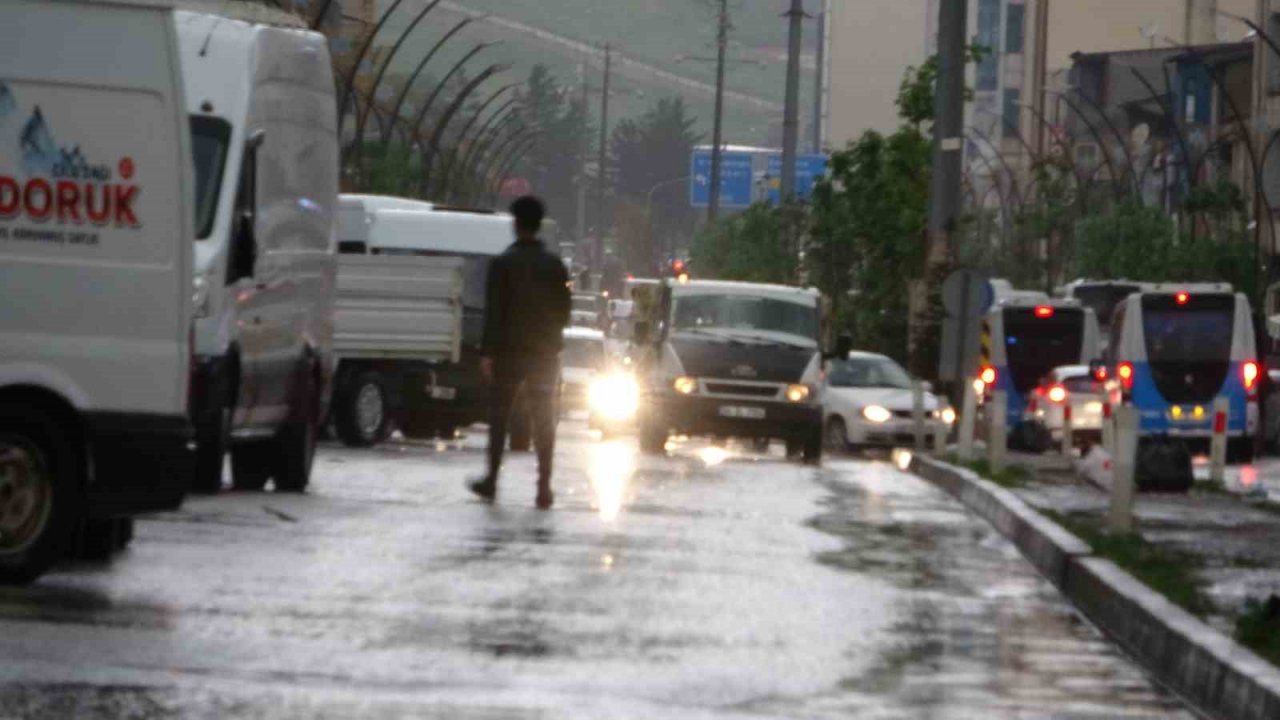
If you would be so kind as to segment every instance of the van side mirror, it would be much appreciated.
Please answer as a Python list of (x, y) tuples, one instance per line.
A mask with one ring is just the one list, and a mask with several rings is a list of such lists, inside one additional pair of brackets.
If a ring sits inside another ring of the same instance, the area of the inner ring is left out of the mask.
[(837, 339), (834, 350), (828, 353), (828, 359), (845, 359), (853, 349), (853, 344), (852, 337), (846, 334), (842, 334)]
[(231, 249), (229, 284), (244, 278), (250, 278), (254, 276), (257, 256), (253, 214), (249, 212), (242, 212), (237, 216), (233, 235), (233, 245)]

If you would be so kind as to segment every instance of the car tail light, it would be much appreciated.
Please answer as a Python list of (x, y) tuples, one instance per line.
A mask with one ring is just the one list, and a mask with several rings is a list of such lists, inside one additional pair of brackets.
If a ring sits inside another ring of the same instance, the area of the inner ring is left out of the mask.
[(979, 379), (987, 386), (991, 386), (996, 383), (998, 375), (994, 367), (988, 366), (980, 370)]
[(1183, 306), (1188, 304), (1190, 298), (1188, 293), (1184, 291), (1185, 292), (1178, 292), (1175, 296), (1175, 300), (1178, 305)]
[(1047, 393), (1048, 399), (1055, 404), (1062, 404), (1067, 400), (1068, 394), (1067, 389), (1061, 384), (1050, 387)]
[(1035, 318), (1048, 319), (1054, 317), (1055, 311), (1052, 306), (1043, 305), (1035, 307), (1034, 311)]
[(1261, 374), (1261, 369), (1259, 364), (1254, 361), (1247, 361), (1242, 364), (1241, 370), (1244, 386), (1247, 391), (1251, 392), (1256, 389), (1258, 380)]
[(1132, 364), (1128, 362), (1121, 362), (1117, 368), (1117, 374), (1121, 382), (1122, 387), (1125, 393), (1131, 392), (1134, 379), (1134, 368)]
[(1100, 382), (1105, 382), (1108, 378), (1109, 373), (1107, 367), (1098, 367), (1094, 372), (1094, 377), (1095, 381)]

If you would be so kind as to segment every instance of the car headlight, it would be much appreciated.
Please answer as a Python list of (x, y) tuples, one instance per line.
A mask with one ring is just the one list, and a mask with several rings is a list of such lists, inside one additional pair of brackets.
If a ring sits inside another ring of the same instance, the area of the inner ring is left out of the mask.
[(948, 407), (941, 411), (941, 418), (944, 423), (948, 425), (953, 425), (957, 419), (957, 414), (954, 408)]
[(634, 376), (624, 373), (613, 373), (606, 375), (598, 376), (590, 382), (587, 392), (588, 405), (591, 411), (604, 418), (617, 421), (628, 420), (634, 418), (638, 410), (640, 390)]
[(676, 378), (673, 382), (673, 387), (676, 392), (685, 395), (693, 394), (697, 389), (697, 382), (695, 378), (684, 376)]
[(873, 423), (880, 424), (888, 422), (893, 416), (891, 411), (881, 406), (875, 405), (864, 407), (862, 414), (865, 419)]
[(787, 400), (794, 403), (798, 403), (806, 401), (810, 396), (811, 390), (807, 385), (799, 384), (791, 384), (786, 387), (785, 396)]

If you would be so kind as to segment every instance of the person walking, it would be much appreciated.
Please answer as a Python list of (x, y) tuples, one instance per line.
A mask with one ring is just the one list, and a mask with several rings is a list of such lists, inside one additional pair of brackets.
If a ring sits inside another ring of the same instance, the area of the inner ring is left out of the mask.
[(488, 473), (470, 485), (471, 492), (489, 502), (495, 498), (513, 403), (523, 387), (523, 401), (529, 402), (538, 467), (537, 508), (548, 509), (554, 504), (551, 479), (560, 374), (559, 356), (563, 345), (563, 331), (569, 324), (571, 304), (568, 271), (560, 258), (547, 250), (538, 236), (546, 210), (543, 203), (533, 196), (523, 196), (511, 204), (516, 240), (504, 253), (491, 261), (487, 277), (485, 318), (481, 354), (481, 372), (490, 387)]

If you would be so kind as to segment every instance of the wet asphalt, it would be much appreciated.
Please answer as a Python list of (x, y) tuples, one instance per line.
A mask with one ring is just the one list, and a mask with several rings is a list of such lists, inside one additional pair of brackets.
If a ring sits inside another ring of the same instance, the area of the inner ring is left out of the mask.
[(688, 442), (664, 458), (639, 457), (633, 440), (602, 442), (571, 422), (561, 428), (556, 510), (535, 511), (531, 456), (512, 457), (495, 506), (474, 502), (462, 485), (483, 463), (479, 436), (447, 444), (391, 444), (369, 451), (322, 447), (307, 496), (232, 493), (190, 500), (182, 511), (140, 521), (133, 546), (110, 564), (70, 566), (25, 589), (0, 589), (0, 719), (17, 718), (983, 718), (1191, 718), (1074, 611), (1005, 541), (944, 494), (887, 463), (830, 458), (820, 470), (786, 462), (776, 444), (769, 455)]

